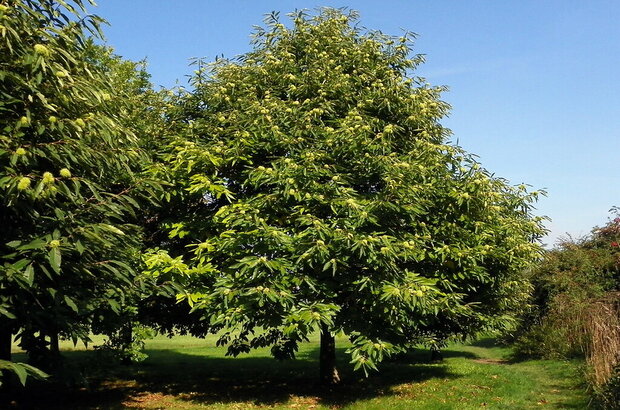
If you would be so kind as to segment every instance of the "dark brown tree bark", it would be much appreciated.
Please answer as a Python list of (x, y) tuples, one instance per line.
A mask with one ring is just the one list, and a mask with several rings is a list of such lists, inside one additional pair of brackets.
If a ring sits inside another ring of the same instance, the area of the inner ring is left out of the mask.
[(327, 325), (323, 324), (321, 325), (320, 348), (320, 380), (323, 385), (336, 385), (341, 381), (336, 367), (336, 360), (335, 339), (328, 329)]

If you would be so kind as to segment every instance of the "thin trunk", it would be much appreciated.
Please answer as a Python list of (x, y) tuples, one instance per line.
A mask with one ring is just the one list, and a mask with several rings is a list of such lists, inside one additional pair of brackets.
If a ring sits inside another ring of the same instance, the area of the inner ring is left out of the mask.
[(3, 323), (0, 323), (0, 360), (11, 361), (11, 353), (12, 337), (12, 333), (11, 328)]
[(52, 330), (49, 335), (50, 344), (49, 345), (49, 352), (44, 352), (44, 356), (43, 358), (44, 362), (43, 366), (47, 366), (50, 372), (57, 372), (62, 368), (63, 364), (62, 358), (59, 347), (59, 336), (57, 331)]
[(431, 347), (431, 362), (439, 362), (443, 361), (443, 356), (439, 348), (435, 347)]
[(60, 355), (59, 346), (59, 339), (58, 335), (55, 331), (51, 331), (49, 336), (50, 340), (50, 343), (49, 350), (52, 357), (56, 358)]
[(125, 354), (124, 354), (120, 362), (124, 365), (132, 365), (132, 361), (129, 351), (130, 353), (133, 337), (133, 329), (132, 324), (133, 323), (129, 322), (124, 324), (121, 330), (121, 348)]
[(340, 378), (336, 366), (336, 361), (335, 338), (329, 331), (327, 325), (323, 324), (321, 326), (321, 334), (320, 338), (321, 342), (320, 347), (320, 377), (322, 385), (334, 385), (340, 383)]
[[(12, 329), (5, 321), (0, 321), (0, 360), (11, 361)], [(12, 380), (8, 372), (4, 372), (0, 377), (0, 392), (7, 392), (11, 390)]]

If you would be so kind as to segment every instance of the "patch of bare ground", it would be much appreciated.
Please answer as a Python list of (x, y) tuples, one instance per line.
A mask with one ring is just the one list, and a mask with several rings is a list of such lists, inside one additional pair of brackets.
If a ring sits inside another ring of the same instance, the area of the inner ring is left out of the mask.
[(175, 401), (175, 396), (159, 393), (145, 392), (141, 392), (131, 396), (121, 403), (122, 405), (132, 409), (160, 409), (171, 408), (173, 404), (175, 408), (183, 408), (185, 404), (186, 404), (186, 408), (191, 408), (191, 403), (182, 403)]
[(481, 358), (479, 359), (472, 359), (474, 362), (487, 364), (491, 364), (504, 365), (509, 364), (509, 361), (504, 359), (495, 359), (485, 358)]

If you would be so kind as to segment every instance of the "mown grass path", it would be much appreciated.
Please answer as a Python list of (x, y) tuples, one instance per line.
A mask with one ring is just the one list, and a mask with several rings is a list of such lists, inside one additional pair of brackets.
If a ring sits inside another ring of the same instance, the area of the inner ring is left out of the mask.
[(183, 336), (172, 338), (158, 337), (147, 344), (149, 357), (144, 363), (130, 366), (119, 366), (97, 357), (92, 351), (72, 350), (67, 343), (63, 352), (71, 364), (70, 374), (75, 375), (76, 387), (62, 387), (50, 384), (35, 386), (12, 403), (11, 408), (116, 409), (132, 408), (171, 409), (230, 408), (241, 409), (261, 407), (289, 409), (322, 408), (373, 409), (527, 409), (542, 408), (581, 409), (587, 407), (587, 397), (579, 383), (579, 363), (566, 361), (506, 361), (511, 350), (493, 345), (492, 339), (484, 339), (471, 345), (455, 345), (443, 351), (443, 363), (430, 363), (429, 351), (420, 350), (381, 366), (380, 371), (366, 378), (361, 373), (353, 372), (347, 364), (346, 341), (340, 340), (339, 356), (344, 383), (331, 391), (318, 385), (318, 340), (303, 344), (296, 361), (278, 362), (271, 358), (266, 348), (235, 359), (224, 356), (225, 350), (214, 346), (213, 339), (202, 340)]

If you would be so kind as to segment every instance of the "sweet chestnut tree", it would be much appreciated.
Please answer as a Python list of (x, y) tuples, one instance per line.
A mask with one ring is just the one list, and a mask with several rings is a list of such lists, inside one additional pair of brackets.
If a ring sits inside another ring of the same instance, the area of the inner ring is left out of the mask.
[(12, 342), (15, 336), (33, 361), (50, 368), (58, 350), (58, 338), (88, 339), (93, 322), (102, 309), (118, 313), (125, 298), (134, 288), (141, 243), (138, 207), (150, 197), (154, 197), (158, 184), (143, 176), (142, 171), (148, 164), (148, 157), (142, 148), (131, 116), (142, 106), (139, 89), (146, 86), (136, 65), (113, 56), (108, 49), (94, 45), (92, 39), (98, 32), (100, 19), (85, 14), (85, 5), (83, 1), (39, 0), (14, 0), (0, 3), (0, 357), (6, 368), (17, 369), (22, 380), (26, 373), (9, 362)]
[(335, 361), (335, 334), (346, 334), (352, 343), (348, 351), (355, 368), (373, 369), (385, 356), (420, 343), (439, 347), (447, 338), (468, 336), (479, 330), (505, 326), (528, 292), (527, 284), (518, 280), (518, 273), (542, 252), (537, 240), (544, 232), (541, 218), (532, 215), (532, 205), (538, 194), (495, 177), (449, 139), (450, 132), (439, 123), (450, 107), (439, 99), (444, 88), (431, 86), (413, 73), (423, 57), (411, 54), (412, 36), (393, 37), (359, 28), (356, 13), (325, 8), (317, 14), (293, 13), (289, 27), (279, 22), (277, 15), (268, 16), (266, 28), (257, 30), (252, 51), (234, 60), (220, 59), (209, 65), (199, 64), (192, 81), (193, 90), (179, 104), (176, 121), (185, 124), (184, 138), (177, 141), (168, 162), (189, 210), (170, 226), (171, 240), (183, 239), (188, 249), (173, 256), (161, 251), (150, 256), (150, 268), (156, 273), (173, 270), (184, 272), (192, 286), (178, 297), (188, 299), (234, 355), (260, 346), (271, 346), (275, 357), (293, 357), (299, 343), (320, 331), (320, 372), (323, 383), (336, 383), (339, 379)]

